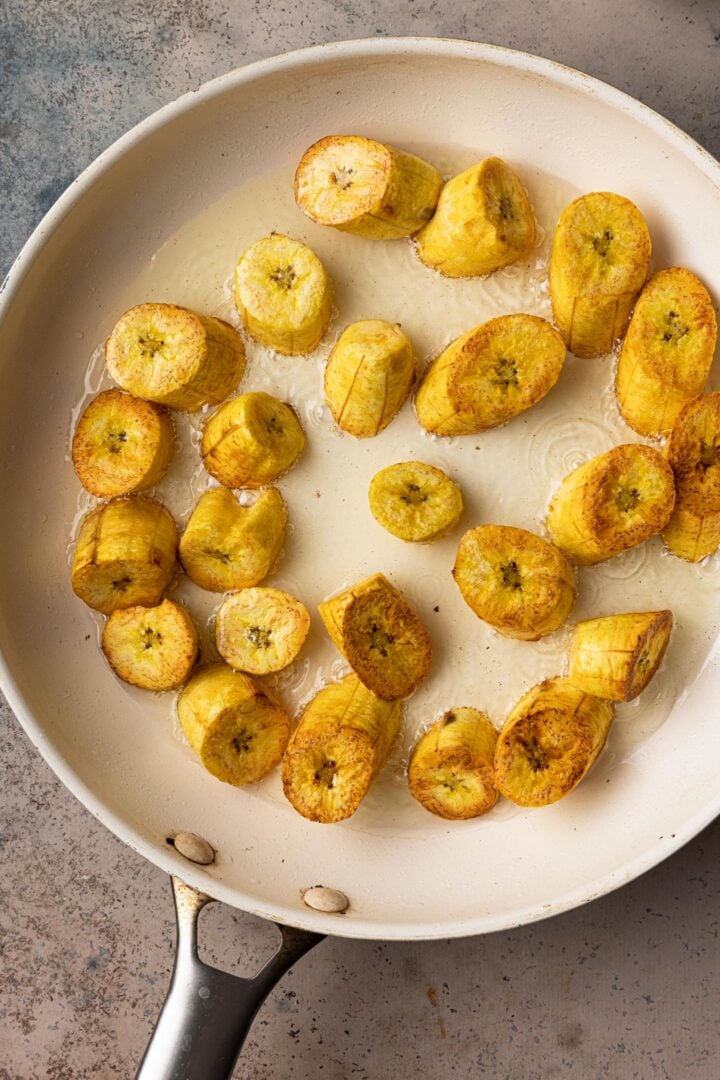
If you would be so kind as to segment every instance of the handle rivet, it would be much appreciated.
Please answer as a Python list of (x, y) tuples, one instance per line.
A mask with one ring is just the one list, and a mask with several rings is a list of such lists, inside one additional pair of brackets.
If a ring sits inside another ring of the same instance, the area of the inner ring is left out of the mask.
[(215, 851), (208, 841), (192, 832), (179, 832), (167, 840), (183, 857), (192, 862), (202, 865), (209, 865), (215, 861)]
[(346, 895), (338, 890), (318, 885), (304, 890), (302, 897), (305, 904), (312, 909), (326, 913), (342, 914), (349, 908), (349, 901)]

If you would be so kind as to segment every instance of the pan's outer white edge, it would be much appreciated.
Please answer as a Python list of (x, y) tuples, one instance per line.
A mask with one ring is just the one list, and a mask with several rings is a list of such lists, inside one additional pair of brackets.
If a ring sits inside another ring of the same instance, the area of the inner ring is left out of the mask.
[[(628, 95), (596, 79), (553, 61), (493, 45), (451, 39), (402, 37), (336, 42), (298, 50), (247, 65), (210, 81), (159, 109), (112, 144), (80, 174), (41, 220), (22, 249), (0, 289), (0, 324), (29, 268), (52, 233), (84, 195), (127, 151), (152, 135), (167, 122), (227, 90), (284, 69), (300, 69), (319, 60), (380, 56), (397, 52), (485, 61), (537, 75), (609, 104), (649, 128), (682, 153), (712, 181), (720, 187), (720, 163), (675, 125)], [(157, 866), (222, 901), (267, 919), (330, 935), (381, 940), (419, 940), (466, 936), (503, 930), (559, 914), (608, 893), (650, 869), (685, 844), (720, 813), (720, 789), (704, 810), (671, 836), (664, 838), (638, 857), (596, 881), (558, 897), (552, 904), (532, 905), (508, 915), (484, 915), (470, 921), (383, 924), (344, 916), (325, 915), (274, 904), (258, 909), (255, 900), (217, 882), (210, 871), (190, 865), (173, 852), (152, 845), (110, 809), (80, 779), (49, 741), (16, 685), (4, 658), (0, 653), (0, 687), (31, 741), (66, 787), (116, 836)]]

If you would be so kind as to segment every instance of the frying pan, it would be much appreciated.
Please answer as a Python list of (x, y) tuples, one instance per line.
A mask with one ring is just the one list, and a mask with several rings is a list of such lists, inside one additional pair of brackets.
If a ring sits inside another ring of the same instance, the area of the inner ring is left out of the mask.
[[(150, 722), (142, 704), (110, 678), (82, 608), (70, 591), (66, 549), (78, 488), (67, 455), (69, 425), (92, 344), (103, 340), (117, 315), (117, 295), (184, 222), (240, 183), (286, 162), (323, 133), (360, 131), (397, 145), (495, 146), (503, 156), (569, 179), (579, 190), (618, 190), (640, 202), (655, 236), (660, 264), (687, 263), (711, 286), (720, 279), (720, 252), (711, 223), (720, 217), (720, 166), (702, 148), (660, 116), (603, 83), (544, 59), (476, 43), (409, 38), (350, 42), (316, 47), (251, 65), (213, 81), (157, 112), (102, 154), (67, 190), (33, 233), (12, 269), (0, 296), (0, 683), (22, 726), (61, 780), (116, 835), (178, 880), (180, 949), (171, 998), (143, 1075), (216, 1077), (229, 1072), (246, 1022), (269, 986), (295, 958), (326, 934), (390, 940), (450, 937), (491, 932), (563, 912), (621, 885), (660, 861), (700, 831), (720, 810), (720, 729), (715, 714), (720, 682), (716, 630), (704, 642), (704, 666), (665, 721), (628, 759), (615, 762), (611, 785), (587, 783), (587, 791), (545, 811), (516, 815), (491, 828), (432, 823), (414, 830), (363, 824), (362, 817), (331, 829), (310, 824), (277, 801), (233, 790), (207, 777), (165, 723)], [(283, 947), (256, 984), (241, 987), (202, 967), (193, 952), (196, 914), (209, 896), (285, 926)], [(183, 828), (207, 838), (219, 854), (208, 868), (189, 864), (165, 839)], [(343, 915), (313, 911), (302, 902), (303, 889), (319, 883), (343, 890), (351, 904)]]

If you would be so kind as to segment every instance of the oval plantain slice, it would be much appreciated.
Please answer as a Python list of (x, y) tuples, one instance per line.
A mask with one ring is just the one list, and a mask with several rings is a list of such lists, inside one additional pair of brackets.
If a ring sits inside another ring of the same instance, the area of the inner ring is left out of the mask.
[(287, 745), (290, 727), (288, 716), (267, 690), (245, 674), (235, 671), (222, 662), (201, 668), (189, 681), (178, 697), (178, 716), (188, 742), (208, 771), (219, 780), (237, 786), (260, 781), (278, 764)]
[(209, 418), (204, 427), (201, 449), (204, 465), (208, 472), (228, 488), (257, 488), (273, 482), (293, 466), (305, 448), (305, 435), (293, 408), (264, 392), (253, 392), (240, 395), (224, 405)]
[(461, 540), (452, 573), (465, 601), (478, 616), (505, 636), (525, 640), (535, 640), (557, 629), (566, 619), (574, 603), (576, 592), (574, 571), (566, 558), (553, 544), (530, 532), (510, 526), (483, 525), (469, 530)]
[(283, 758), (282, 778), (285, 795), (296, 810), (309, 820), (325, 823), (335, 823), (350, 817), (357, 809), (387, 757), (398, 730), (402, 714), (402, 704), (380, 700), (366, 688), (353, 673), (321, 689), (305, 708)]
[(659, 271), (646, 284), (635, 306), (619, 356), (615, 388), (621, 413), (628, 424), (641, 435), (665, 434), (670, 430), (684, 405), (702, 391), (708, 378), (717, 339), (717, 321), (711, 297), (702, 282), (688, 270), (675, 267)]
[(630, 200), (611, 192), (592, 192), (571, 202), (561, 214), (554, 235), (549, 274), (549, 281), (554, 320), (569, 350), (578, 357), (591, 358), (609, 353), (617, 339), (624, 334), (634, 303), (646, 279), (651, 251), (651, 241), (646, 223), (640, 211)]
[(180, 540), (179, 553), (185, 572), (195, 584), (210, 591), (223, 592), (257, 585), (267, 576), (276, 564), (282, 550), (287, 525), (287, 510), (280, 493), (274, 488), (264, 489), (252, 505), (241, 505), (227, 488), (216, 488), (204, 493), (196, 505)]
[(238, 332), (229, 324), (215, 317), (201, 315), (176, 305), (160, 303), (146, 303), (134, 307), (125, 313), (114, 327), (106, 344), (106, 362), (109, 373), (122, 388), (137, 396), (178, 410), (195, 411), (208, 404), (219, 404), (236, 388), (243, 374), (245, 365), (244, 348)]
[(676, 488), (676, 501), (674, 510), (663, 532), (663, 539), (671, 551), (678, 556), (694, 562), (701, 560), (714, 552), (720, 544), (720, 392), (698, 396), (682, 409), (676, 420), (665, 448), (665, 453), (674, 473)]
[(513, 314), (492, 319), (452, 342), (428, 367), (415, 394), (415, 411), (420, 424), (431, 434), (447, 436), (477, 433), (504, 423), (541, 400), (552, 389), (560, 375), (567, 351), (557, 331), (541, 318), (524, 314)]
[(563, 479), (552, 500), (547, 517), (547, 527), (553, 541), (578, 565), (588, 565), (602, 561), (643, 542), (663, 529), (671, 515), (675, 498), (673, 474), (669, 465), (657, 450), (641, 444), (625, 444), (617, 447), (584, 463)]
[(569, 658), (569, 680), (577, 688), (597, 697), (615, 701), (629, 701), (638, 696), (654, 676), (665, 654), (673, 624), (673, 613), (667, 609), (653, 612), (635, 612), (618, 614), (579, 622), (574, 629)]
[(371, 512), (378, 523), (394, 536), (409, 542), (426, 542), (449, 532), (458, 523), (463, 511), (463, 501), (460, 489), (442, 470), (421, 462), (412, 461), (398, 463), (384, 468), (374, 475), (369, 487), (369, 501)]
[(78, 422), (72, 442), (73, 465), (83, 487), (99, 498), (110, 498), (151, 488), (161, 480), (167, 470), (173, 451), (174, 429), (171, 417), (164, 408), (115, 388), (101, 393), (88, 404)]
[(415, 380), (415, 364), (411, 344), (398, 324), (393, 325), (382, 320), (363, 320), (352, 324), (344, 330), (331, 353), (324, 373), (324, 389), (326, 401), (336, 422), (341, 429), (358, 438), (374, 437), (387, 427), (405, 401)]
[(487, 812), (494, 806), (498, 796), (494, 781), (494, 752), (498, 734), (484, 712), (471, 708), (460, 708), (448, 711), (423, 734), (416, 743), (409, 762), (408, 777), (410, 793), (425, 809), (445, 819), (456, 820), (474, 818)]
[(440, 175), (430, 164), (410, 154), (367, 138), (358, 136), (329, 136), (319, 140), (305, 151), (296, 170), (294, 187), (296, 204), (313, 222), (374, 239), (393, 239), (410, 235), (427, 222), (435, 209), (442, 182)]
[(332, 286), (323, 264), (310, 248), (300, 242), (278, 233), (274, 233), (250, 246), (239, 259), (235, 274), (235, 295), (237, 308), (249, 333), (263, 344), (282, 354), (299, 355), (314, 351), (329, 325), (332, 311)]
[(520, 806), (539, 807), (554, 803), (571, 792), (586, 775), (604, 745), (613, 717), (613, 704), (585, 693), (563, 678), (552, 678), (534, 687), (519, 700), (510, 713), (499, 735), (495, 752), (495, 782), (500, 793)]
[(431, 647), (428, 634), (417, 614), (399, 591), (382, 574), (378, 573), (320, 604), (318, 610), (331, 638), (365, 686), (381, 699), (390, 701), (407, 697), (427, 675), (431, 659)]
[(526, 191), (517, 175), (505, 162), (496, 157), (489, 157), (449, 180), (442, 189), (435, 214), (417, 236), (417, 253), (423, 263), (447, 276), (455, 278), (484, 275), (511, 264), (530, 252), (535, 242), (535, 222), (532, 208)]
[(118, 609), (139, 605), (152, 606), (159, 603), (175, 572), (178, 538), (175, 523), (169, 512), (162, 504), (138, 495), (131, 495), (103, 503), (87, 514), (81, 523), (71, 573), (72, 588), (78, 597), (91, 607), (107, 615)]
[(155, 607), (137, 606), (114, 611), (110, 616), (103, 630), (102, 647), (109, 664), (120, 679), (132, 685), (154, 691), (167, 691), (181, 686), (187, 679), (196, 661), (198, 653), (198, 639), (196, 629), (187, 611), (174, 601), (166, 599)]
[(227, 598), (218, 611), (215, 627), (217, 650), (231, 667), (255, 675), (263, 675), (283, 669), (296, 658), (303, 645), (310, 627), (309, 614), (303, 604), (288, 593), (276, 589), (259, 587), (243, 589)]

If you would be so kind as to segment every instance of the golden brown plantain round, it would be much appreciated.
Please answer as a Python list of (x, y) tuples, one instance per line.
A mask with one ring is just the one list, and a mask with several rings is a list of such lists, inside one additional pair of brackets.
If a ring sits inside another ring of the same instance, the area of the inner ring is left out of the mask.
[(716, 392), (694, 398), (678, 415), (665, 448), (665, 453), (674, 473), (676, 488), (676, 500), (673, 512), (663, 531), (663, 539), (673, 554), (693, 562), (700, 561), (713, 553), (720, 545), (720, 393)]
[(378, 523), (394, 536), (409, 542), (427, 542), (448, 532), (458, 523), (463, 511), (463, 501), (460, 489), (442, 470), (421, 462), (411, 461), (398, 463), (384, 468), (374, 475), (369, 486), (369, 503), (372, 514)]
[(305, 708), (283, 758), (282, 777), (285, 795), (297, 811), (309, 820), (325, 823), (335, 823), (350, 817), (357, 809), (387, 757), (398, 730), (402, 714), (402, 705), (380, 700), (366, 688), (353, 673), (321, 689)]
[(285, 355), (301, 355), (313, 351), (323, 336), (330, 322), (333, 300), (332, 285), (323, 264), (310, 248), (300, 242), (278, 233), (274, 233), (250, 246), (239, 259), (235, 274), (235, 294), (236, 306), (249, 333), (263, 344)]
[(222, 662), (199, 669), (182, 691), (178, 699), (178, 716), (187, 740), (207, 770), (219, 780), (237, 786), (261, 781), (280, 761), (288, 742), (290, 726), (289, 718), (267, 689), (243, 673), (235, 671)]
[(91, 607), (107, 615), (118, 609), (139, 605), (150, 606), (158, 604), (175, 573), (178, 538), (175, 523), (168, 510), (160, 503), (139, 495), (130, 495), (101, 504), (85, 516), (80, 526), (71, 572), (72, 587), (77, 596)]
[(275, 589), (259, 587), (242, 589), (227, 598), (218, 611), (215, 626), (216, 641), (218, 652), (231, 667), (255, 675), (263, 675), (281, 670), (293, 662), (302, 648), (310, 627), (309, 614), (303, 604), (288, 593)]
[(628, 424), (641, 435), (665, 434), (671, 429), (684, 405), (704, 389), (712, 363), (717, 337), (717, 321), (711, 298), (701, 281), (688, 270), (674, 267), (659, 271), (646, 284), (635, 306), (620, 353), (616, 375), (615, 389), (621, 413)]
[(567, 559), (553, 544), (528, 531), (510, 526), (484, 525), (469, 530), (461, 540), (453, 570), (453, 576), (464, 599), (477, 616), (507, 637), (533, 641), (552, 632), (562, 625), (573, 606), (576, 592), (574, 571)]
[(415, 380), (415, 363), (411, 345), (398, 324), (393, 325), (382, 320), (363, 320), (352, 324), (345, 329), (331, 352), (324, 374), (324, 389), (326, 401), (336, 422), (341, 429), (358, 438), (371, 438), (386, 428), (404, 403)]
[(535, 241), (535, 220), (527, 193), (515, 172), (500, 158), (490, 157), (464, 171), (447, 182), (441, 192), (434, 216), (417, 235), (417, 254), (424, 264), (452, 278), (484, 275), (510, 264), (530, 253)]
[(520, 806), (539, 807), (554, 803), (571, 792), (586, 775), (604, 745), (613, 717), (613, 703), (587, 694), (573, 686), (567, 679), (553, 677), (534, 687), (520, 699), (511, 711), (499, 735), (495, 752), (495, 782), (500, 793)]
[(630, 200), (611, 192), (592, 192), (571, 202), (561, 214), (555, 231), (549, 271), (549, 281), (554, 321), (569, 350), (578, 357), (591, 358), (609, 353), (617, 339), (623, 336), (635, 301), (646, 279), (651, 251), (651, 242), (646, 223), (640, 211)]
[(408, 782), (411, 795), (427, 810), (445, 819), (454, 820), (470, 819), (486, 813), (494, 806), (498, 796), (494, 781), (494, 752), (497, 739), (497, 732), (485, 714), (473, 708), (460, 708), (447, 711), (417, 741), (411, 755), (408, 770)]
[(673, 624), (673, 613), (667, 609), (653, 612), (635, 612), (618, 614), (580, 622), (575, 627), (570, 649), (568, 678), (574, 686), (594, 696), (615, 701), (631, 701), (643, 691), (655, 674), (665, 654)]
[(164, 408), (115, 388), (101, 393), (88, 404), (78, 422), (72, 442), (73, 465), (82, 485), (98, 498), (110, 498), (151, 488), (161, 480), (167, 469), (173, 452), (174, 428), (171, 417)]
[(415, 411), (420, 424), (429, 432), (441, 436), (472, 434), (503, 424), (542, 399), (552, 388), (559, 378), (566, 355), (565, 347), (558, 333), (544, 319), (524, 314), (513, 314), (492, 319), (452, 342), (428, 367), (415, 394)]
[(198, 639), (196, 629), (187, 611), (174, 601), (166, 599), (154, 607), (137, 606), (113, 611), (103, 629), (102, 648), (108, 662), (118, 677), (129, 684), (152, 691), (167, 691), (181, 686), (189, 676), (198, 656)]
[(136, 306), (125, 313), (114, 327), (106, 344), (106, 362), (109, 373), (120, 386), (136, 396), (179, 410), (195, 411), (208, 404), (218, 405), (235, 389), (243, 375), (245, 364), (244, 348), (239, 334), (231, 325), (215, 317), (201, 315), (176, 305), (160, 303), (147, 303)]
[(263, 392), (241, 394), (217, 410), (207, 421), (203, 433), (201, 448), (205, 469), (222, 484), (230, 488), (257, 488), (272, 483), (293, 466), (305, 448), (304, 432), (293, 409), (273, 396)]
[(395, 700), (406, 697), (414, 691), (427, 674), (431, 659), (431, 646), (427, 632), (417, 614), (399, 591), (383, 575), (378, 573), (320, 604), (318, 609), (330, 637), (366, 687), (382, 700)]
[(563, 479), (552, 500), (547, 517), (547, 527), (553, 542), (577, 564), (586, 565), (602, 561), (643, 542), (664, 529), (673, 509), (675, 494), (672, 469), (658, 451), (642, 444), (625, 444), (617, 447), (583, 464)]
[(296, 170), (294, 187), (296, 203), (305, 214), (317, 223), (373, 239), (394, 239), (410, 235), (426, 223), (435, 209), (442, 182), (440, 175), (430, 164), (410, 154), (367, 138), (358, 136), (328, 136), (319, 140), (305, 151)]

